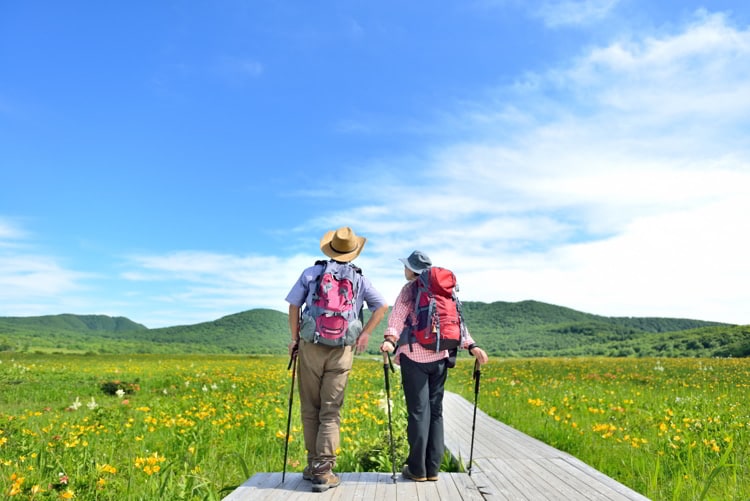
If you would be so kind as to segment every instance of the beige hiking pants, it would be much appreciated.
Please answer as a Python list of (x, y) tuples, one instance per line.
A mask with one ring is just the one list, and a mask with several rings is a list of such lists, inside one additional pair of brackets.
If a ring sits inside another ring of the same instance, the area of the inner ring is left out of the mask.
[(335, 467), (336, 455), (340, 440), (340, 409), (343, 404), (345, 391), (353, 361), (352, 347), (329, 347), (300, 340), (299, 351), (299, 393), (304, 437), (308, 463), (314, 474), (323, 474)]

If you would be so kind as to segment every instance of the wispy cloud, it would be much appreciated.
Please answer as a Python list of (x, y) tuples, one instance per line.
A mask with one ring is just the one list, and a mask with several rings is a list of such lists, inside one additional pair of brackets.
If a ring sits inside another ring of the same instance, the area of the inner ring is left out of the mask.
[[(203, 321), (257, 306), (285, 310), (284, 297), (301, 271), (318, 259), (317, 240), (325, 230), (349, 223), (370, 239), (358, 262), (391, 302), (404, 281), (398, 258), (419, 247), (430, 254), (434, 262), (456, 269), (465, 299), (483, 301), (537, 299), (600, 314), (678, 316), (747, 323), (750, 245), (743, 236), (750, 232), (750, 147), (746, 141), (750, 118), (750, 30), (732, 25), (729, 15), (698, 12), (689, 23), (669, 34), (633, 34), (589, 50), (547, 72), (526, 75), (511, 86), (488, 91), (486, 100), (463, 104), (453, 117), (424, 126), (431, 129), (456, 125), (457, 135), (446, 129), (434, 137), (462, 137), (401, 158), (379, 158), (360, 168), (367, 173), (350, 192), (358, 195), (337, 211), (318, 213), (289, 231), (292, 256), (218, 253), (209, 251), (150, 252), (125, 257), (121, 270), (129, 290), (118, 300), (122, 310), (151, 327)], [(24, 246), (24, 229), (0, 218), (0, 302), (18, 306), (15, 315), (31, 311), (20, 307), (74, 294), (91, 278), (66, 268), (57, 258)], [(545, 19), (558, 25), (604, 16), (617, 2), (548, 2)], [(253, 62), (236, 60), (228, 64), (246, 78), (256, 77), (264, 70)], [(376, 129), (355, 123), (347, 129)], [(584, 13), (577, 19), (571, 12), (575, 6)], [(312, 198), (316, 187), (299, 196)]]
[(264, 73), (265, 69), (262, 63), (256, 59), (245, 57), (236, 57), (224, 56), (219, 59), (216, 68), (217, 73), (226, 78), (234, 82), (243, 81), (249, 79), (254, 79), (260, 76)]
[(75, 296), (85, 289), (84, 284), (87, 278), (91, 278), (87, 274), (68, 269), (54, 256), (35, 253), (28, 245), (10, 244), (4, 239), (0, 237), (0, 311), (0, 315), (22, 316), (55, 313), (62, 313), (60, 309), (70, 307), (72, 312), (80, 305)]
[(81, 311), (87, 303), (79, 296), (88, 290), (87, 283), (93, 278), (93, 274), (68, 268), (60, 257), (38, 250), (33, 241), (34, 235), (16, 220), (0, 217), (0, 316), (22, 316)]
[[(146, 281), (149, 285), (148, 300), (155, 302), (155, 310), (161, 313), (140, 320), (151, 327), (169, 325), (175, 320), (185, 322), (186, 318), (203, 321), (253, 308), (285, 309), (284, 297), (302, 269), (303, 263), (308, 266), (313, 263), (312, 259), (284, 259), (274, 256), (235, 255), (198, 251), (180, 251), (166, 254), (136, 255), (129, 256), (125, 265), (128, 271), (122, 273), (122, 277), (131, 282), (136, 290)], [(184, 315), (186, 309), (195, 313), (192, 317)], [(180, 305), (169, 314), (171, 305)]]
[(25, 236), (25, 232), (20, 226), (9, 219), (0, 217), (0, 247), (11, 244), (11, 242), (20, 240)]
[[(497, 131), (496, 139), (445, 146), (437, 151), (413, 186), (382, 186), (377, 192), (387, 194), (388, 237), (401, 239), (400, 252), (417, 246), (437, 254), (437, 262), (453, 263), (460, 271), (468, 296), (483, 300), (538, 298), (603, 314), (697, 316), (726, 321), (743, 321), (741, 302), (750, 300), (737, 284), (750, 280), (750, 271), (739, 253), (750, 251), (742, 236), (750, 227), (744, 216), (750, 209), (750, 152), (743, 138), (748, 127), (750, 96), (750, 32), (731, 26), (725, 16), (700, 13), (690, 25), (670, 36), (646, 36), (594, 49), (555, 71), (529, 77), (535, 83), (501, 91), (514, 93), (513, 114), (502, 108), (486, 112), (497, 119), (485, 123)], [(741, 300), (709, 303), (706, 292), (725, 283)], [(503, 117), (512, 117), (515, 132), (508, 137)]]
[(620, 0), (545, 0), (534, 14), (542, 19), (549, 27), (555, 27), (571, 25), (586, 25), (600, 20), (607, 16), (616, 7)]

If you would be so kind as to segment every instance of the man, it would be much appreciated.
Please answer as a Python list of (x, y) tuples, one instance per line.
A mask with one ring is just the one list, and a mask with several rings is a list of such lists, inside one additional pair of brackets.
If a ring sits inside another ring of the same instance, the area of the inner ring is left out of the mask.
[[(415, 303), (417, 292), (417, 277), (432, 266), (431, 258), (416, 249), (409, 257), (400, 259), (404, 265), (404, 272), (407, 283), (400, 292), (389, 317), (384, 341), (380, 349), (384, 352), (395, 352), (395, 362), (401, 366), (402, 384), (408, 412), (407, 435), (409, 454), (401, 475), (406, 479), (419, 482), (426, 481), (437, 481), (444, 452), (444, 435), (442, 411), (444, 388), (448, 372), (449, 350), (434, 351), (409, 338), (410, 327), (414, 325)], [(488, 361), (487, 354), (475, 344), (469, 333), (466, 329), (459, 348), (466, 349), (481, 365)]]
[[(367, 239), (358, 235), (349, 227), (342, 227), (328, 232), (320, 239), (320, 250), (331, 260), (319, 262), (303, 271), (285, 299), (289, 304), (289, 323), (292, 339), (289, 348), (290, 355), (297, 349), (299, 358), (299, 389), (301, 412), (307, 460), (302, 478), (312, 481), (312, 492), (322, 492), (339, 485), (340, 479), (333, 471), (340, 439), (340, 411), (353, 360), (353, 351), (361, 354), (367, 347), (370, 335), (387, 312), (388, 306), (384, 298), (352, 262), (361, 252)], [(341, 287), (341, 295), (351, 291), (351, 301), (343, 301), (340, 307), (349, 310), (342, 313), (322, 315), (321, 296), (333, 288)], [(346, 319), (341, 338), (332, 340), (336, 335), (328, 333), (327, 327), (320, 323), (326, 320), (340, 322)], [(372, 314), (363, 328), (361, 321), (351, 316), (351, 311), (360, 312), (365, 302)], [(320, 282), (326, 278), (326, 288), (320, 288)], [(299, 314), (303, 304), (306, 308)]]

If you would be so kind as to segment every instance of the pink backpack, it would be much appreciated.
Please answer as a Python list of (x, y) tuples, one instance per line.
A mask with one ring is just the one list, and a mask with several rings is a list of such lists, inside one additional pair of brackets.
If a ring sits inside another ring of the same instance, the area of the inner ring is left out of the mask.
[(302, 325), (300, 334), (305, 341), (332, 346), (350, 346), (354, 344), (362, 329), (361, 308), (357, 308), (357, 293), (361, 280), (361, 270), (350, 263), (341, 263), (332, 261), (319, 261), (315, 264), (321, 264), (325, 267), (310, 288), (306, 302), (306, 307), (302, 317)]

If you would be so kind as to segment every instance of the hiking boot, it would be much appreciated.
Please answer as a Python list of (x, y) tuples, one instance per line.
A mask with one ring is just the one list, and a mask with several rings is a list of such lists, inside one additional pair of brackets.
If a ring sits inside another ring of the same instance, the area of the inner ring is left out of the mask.
[(403, 478), (417, 482), (423, 482), (427, 480), (426, 477), (422, 476), (416, 476), (411, 473), (409, 469), (408, 465), (404, 465), (403, 469), (402, 470), (402, 474)]
[(304, 468), (302, 475), (303, 480), (310, 481), (312, 481), (314, 477), (313, 476), (311, 469), (309, 465)]
[(312, 480), (312, 492), (324, 492), (331, 488), (337, 487), (340, 483), (340, 479), (338, 475), (330, 471), (329, 472), (319, 475), (314, 476)]

